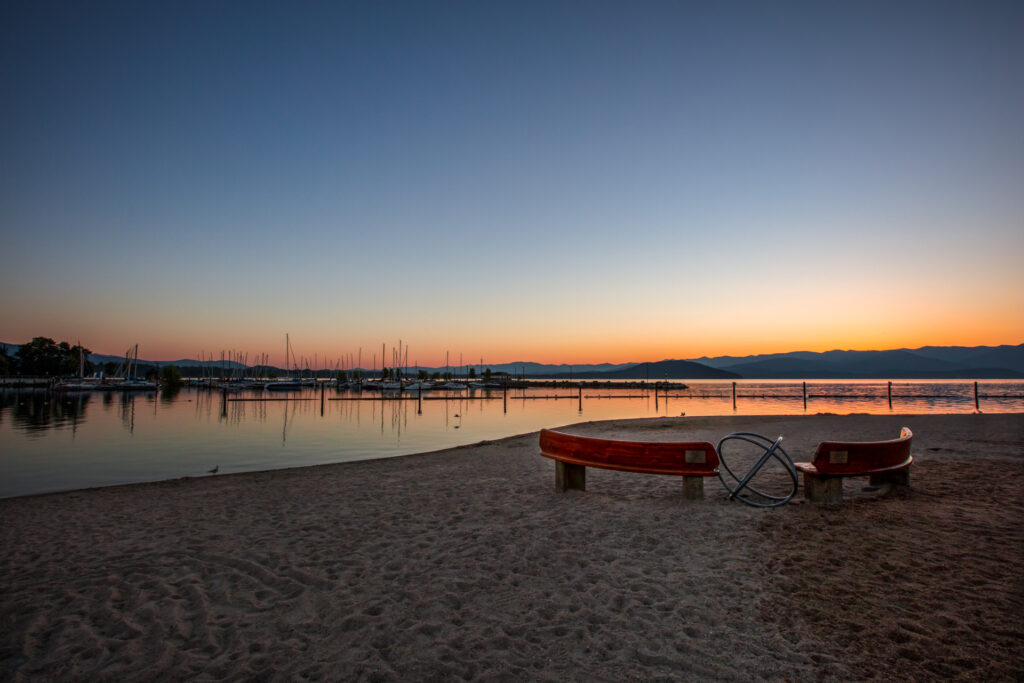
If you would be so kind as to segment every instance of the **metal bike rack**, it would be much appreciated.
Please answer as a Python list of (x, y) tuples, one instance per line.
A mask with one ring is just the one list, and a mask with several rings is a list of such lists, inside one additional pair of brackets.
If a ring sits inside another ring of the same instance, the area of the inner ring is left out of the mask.
[[(770, 508), (784, 505), (790, 501), (797, 491), (798, 479), (793, 462), (781, 445), (784, 437), (780, 436), (774, 440), (759, 434), (742, 432), (727, 435), (717, 445), (720, 463), (719, 479), (728, 491), (730, 500), (737, 499), (746, 504), (755, 507)], [(779, 496), (767, 493), (754, 487), (751, 482), (770, 459), (774, 459), (781, 463), (791, 479), (792, 485), (789, 495)], [(724, 448), (726, 442), (735, 440), (752, 444), (762, 449), (764, 453), (752, 467), (740, 478), (727, 464)], [(745, 490), (769, 502), (762, 502), (742, 494)], [(729, 483), (723, 475), (723, 470), (731, 477), (733, 484)]]

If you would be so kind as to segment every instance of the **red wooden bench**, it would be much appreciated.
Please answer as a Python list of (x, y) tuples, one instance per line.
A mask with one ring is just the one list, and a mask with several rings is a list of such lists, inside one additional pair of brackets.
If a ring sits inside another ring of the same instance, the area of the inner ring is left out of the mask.
[(718, 475), (719, 458), (714, 445), (708, 442), (637, 442), (610, 440), (573, 435), (545, 429), (540, 432), (540, 454), (555, 461), (555, 486), (557, 491), (563, 492), (569, 489), (585, 490), (586, 466), (631, 472), (683, 476), (683, 495), (688, 499), (703, 499), (703, 479)]
[(809, 501), (838, 503), (842, 501), (842, 478), (850, 476), (869, 476), (871, 485), (886, 483), (909, 486), (909, 469), (912, 463), (911, 446), (913, 435), (909, 428), (903, 427), (899, 439), (875, 442), (841, 442), (827, 441), (819, 443), (811, 463), (794, 463), (795, 468), (803, 474), (805, 496)]

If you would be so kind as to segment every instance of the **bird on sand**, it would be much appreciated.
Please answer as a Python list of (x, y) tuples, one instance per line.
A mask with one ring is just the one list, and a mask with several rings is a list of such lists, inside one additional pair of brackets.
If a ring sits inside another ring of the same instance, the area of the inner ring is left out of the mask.
[(215, 474), (217, 473), (219, 469), (219, 465), (217, 466), (216, 466), (212, 469), (207, 472), (211, 474)]

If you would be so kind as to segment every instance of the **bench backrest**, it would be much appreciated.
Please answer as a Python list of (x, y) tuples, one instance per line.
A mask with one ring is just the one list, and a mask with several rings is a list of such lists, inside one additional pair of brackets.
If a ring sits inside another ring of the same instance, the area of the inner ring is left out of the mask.
[(904, 426), (898, 439), (875, 442), (845, 442), (825, 441), (820, 443), (815, 452), (812, 463), (821, 474), (841, 474), (896, 469), (909, 465), (912, 461), (911, 451), (912, 431)]
[(719, 458), (714, 446), (709, 442), (648, 442), (620, 441), (571, 435), (551, 430), (542, 430), (540, 436), (541, 455), (567, 463), (616, 470), (661, 474), (705, 476), (715, 474), (719, 465)]

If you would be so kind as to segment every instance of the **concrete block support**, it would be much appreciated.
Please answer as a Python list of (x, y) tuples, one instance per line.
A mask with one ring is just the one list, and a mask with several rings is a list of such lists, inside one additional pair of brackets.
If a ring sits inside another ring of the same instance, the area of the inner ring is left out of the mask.
[(564, 492), (571, 489), (583, 491), (586, 487), (586, 470), (585, 466), (555, 461), (555, 487), (557, 492)]
[(842, 487), (842, 477), (835, 476), (821, 477), (804, 472), (803, 478), (805, 498), (811, 502), (820, 503), (841, 503), (843, 498)]
[(704, 497), (704, 477), (696, 476), (683, 476), (683, 490), (684, 498), (688, 500), (702, 500)]
[(885, 484), (890, 484), (904, 486), (910, 486), (910, 467), (899, 470), (870, 475), (869, 480), (870, 484), (874, 486), (879, 486)]

